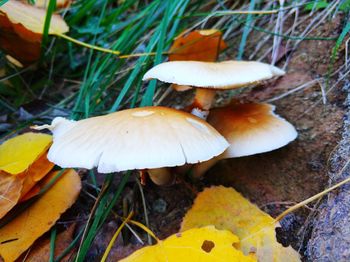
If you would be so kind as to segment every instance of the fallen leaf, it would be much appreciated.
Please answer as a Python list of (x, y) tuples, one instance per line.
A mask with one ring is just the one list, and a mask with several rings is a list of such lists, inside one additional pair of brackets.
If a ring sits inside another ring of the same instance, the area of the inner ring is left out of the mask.
[[(179, 36), (175, 38), (174, 42), (169, 51), (169, 61), (185, 61), (183, 60), (192, 61), (202, 61), (215, 62), (220, 52), (227, 48), (226, 44), (222, 38), (222, 32), (213, 28), (208, 30), (198, 30), (187, 33), (187, 31), (183, 32)], [(175, 90), (179, 92), (190, 90), (193, 87), (189, 86), (172, 84), (171, 87)]]
[(52, 142), (52, 136), (46, 134), (29, 132), (15, 137), (8, 140), (3, 143), (0, 147), (0, 170), (8, 173), (13, 175), (17, 175), (25, 171), (30, 166), (43, 154), (44, 154)]
[[(55, 184), (34, 203), (17, 217), (0, 229), (0, 256), (6, 261), (13, 261), (32, 245), (34, 241), (51, 228), (59, 218), (75, 201), (81, 189), (81, 183), (79, 175), (73, 170), (69, 169), (57, 180)], [(55, 172), (51, 172), (43, 181), (45, 185), (57, 175), (59, 171)]]
[(23, 194), (21, 194), (21, 196), (19, 200), (19, 203), (22, 202), (26, 201), (35, 196), (38, 195), (38, 194), (42, 188), (38, 185), (34, 185), (27, 193)]
[[(69, 0), (56, 0), (56, 7), (57, 9), (67, 7), (72, 2)], [(36, 0), (34, 5), (37, 7), (42, 8), (47, 8), (49, 3), (49, 0)], [(28, 0), (22, 0), (23, 3), (27, 3)]]
[[(0, 7), (0, 46), (4, 51), (24, 65), (29, 65), (36, 61), (40, 58), (41, 50), (41, 45), (43, 29), (46, 16), (46, 10), (17, 1), (13, 0), (9, 0)], [(69, 31), (69, 28), (63, 19), (58, 14), (53, 14), (51, 20), (49, 31), (49, 35), (55, 35), (62, 34)]]
[(295, 250), (290, 247), (284, 247), (276, 241), (275, 227), (279, 226), (272, 217), (267, 214), (251, 203), (235, 190), (231, 188), (226, 188), (222, 186), (206, 188), (203, 192), (199, 193), (192, 207), (187, 213), (184, 218), (181, 227), (181, 231), (185, 231), (191, 228), (202, 227), (208, 225), (213, 225), (220, 229), (230, 230), (234, 234), (238, 236), (241, 242), (240, 248), (244, 254), (256, 253), (259, 262), (269, 261), (300, 261), (299, 255)]
[[(10, 55), (21, 62), (24, 66), (29, 65), (36, 61), (40, 58), (41, 52), (41, 46), (40, 42), (31, 42), (21, 38), (13, 32), (4, 32), (0, 31), (0, 46), (4, 51), (6, 53)], [(23, 48), (24, 45), (27, 48)], [(1, 17), (0, 20), (1, 22)]]
[(24, 177), (23, 187), (21, 193), (21, 201), (23, 201), (22, 196), (26, 195), (35, 185), (35, 184), (48, 174), (53, 167), (54, 167), (54, 163), (50, 162), (47, 158), (47, 152), (46, 152), (38, 158), (27, 170), (28, 171), (24, 172), (22, 176)]
[(175, 40), (169, 51), (169, 61), (200, 61), (213, 62), (217, 60), (219, 53), (227, 47), (226, 43), (222, 39), (222, 32), (213, 28), (208, 30), (198, 30), (187, 33), (188, 32), (181, 33)]
[(206, 227), (191, 229), (184, 232), (175, 234), (162, 241), (159, 241), (158, 244), (140, 249), (125, 259), (119, 260), (124, 262), (131, 261), (189, 261), (189, 259), (195, 261), (245, 261), (255, 261), (254, 257), (243, 255), (241, 251), (237, 250), (236, 247), (239, 243), (238, 237), (226, 230), (218, 230), (211, 226)]
[[(35, 133), (27, 133), (8, 140), (0, 146), (0, 219), (7, 213), (19, 202), (26, 200), (35, 195), (38, 191), (38, 187), (31, 189), (54, 167), (53, 163), (48, 161), (46, 156), (47, 148), (51, 143), (52, 138), (48, 135)], [(30, 194), (27, 193), (32, 190)]]
[[(19, 261), (41, 262), (44, 261), (49, 261), (50, 251), (50, 235), (44, 238), (40, 238), (32, 245), (30, 249), (29, 254), (23, 253), (21, 257), (26, 258)], [(55, 243), (55, 247), (54, 256), (55, 258), (61, 254), (71, 243), (73, 240), (73, 235), (75, 227), (74, 223), (65, 230), (59, 233), (56, 238)], [(68, 253), (60, 262), (71, 261), (69, 255), (72, 253)]]
[(23, 187), (23, 178), (17, 177), (0, 171), (0, 219), (10, 210), (17, 204), (21, 195), (21, 191)]
[[(0, 8), (0, 27), (7, 29), (11, 29), (24, 39), (36, 41), (41, 40), (41, 36), (43, 31), (46, 15), (46, 10), (38, 8), (37, 7), (25, 4), (19, 1), (10, 0), (4, 4)], [(62, 34), (68, 32), (69, 28), (63, 19), (58, 14), (53, 14), (51, 20), (49, 31), (49, 35)]]

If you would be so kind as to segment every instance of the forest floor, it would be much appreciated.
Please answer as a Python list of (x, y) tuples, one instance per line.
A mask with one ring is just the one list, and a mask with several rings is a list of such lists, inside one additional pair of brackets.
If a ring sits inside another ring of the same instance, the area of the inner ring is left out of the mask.
[[(132, 173), (123, 190), (115, 211), (118, 215), (126, 217), (130, 208), (135, 211), (135, 220), (146, 223), (144, 209), (146, 208), (150, 229), (161, 239), (178, 232), (183, 216), (191, 206), (197, 193), (213, 185), (222, 185), (234, 188), (266, 212), (275, 217), (287, 208), (323, 190), (346, 174), (338, 174), (348, 157), (347, 137), (349, 105), (348, 97), (349, 79), (345, 56), (345, 43), (341, 44), (332, 64), (330, 62), (337, 37), (341, 34), (348, 17), (340, 12), (322, 19), (316, 20), (317, 25), (311, 32), (312, 36), (334, 40), (304, 39), (297, 40), (281, 39), (276, 65), (285, 69), (287, 73), (281, 78), (234, 92), (220, 92), (216, 98), (216, 106), (226, 105), (232, 98), (244, 102), (267, 102), (276, 106), (276, 113), (291, 122), (298, 130), (298, 138), (286, 147), (267, 153), (221, 161), (211, 169), (201, 180), (194, 183), (188, 180), (178, 179), (174, 185), (162, 187), (154, 184), (148, 178), (142, 190), (145, 197), (141, 195), (140, 186), (135, 182), (136, 172)], [(299, 251), (305, 261), (321, 259), (326, 257), (330, 260), (343, 260), (350, 257), (349, 250), (343, 247), (350, 242), (349, 235), (338, 236), (337, 233), (327, 231), (330, 213), (340, 215), (332, 220), (335, 227), (341, 232), (350, 226), (350, 222), (344, 218), (350, 209), (344, 202), (336, 198), (344, 193), (347, 188), (342, 188), (326, 198), (286, 216), (281, 222), (281, 228), (277, 229), (277, 237), (284, 246), (291, 245)], [(72, 93), (77, 94), (80, 85), (84, 85), (80, 92), (94, 90), (92, 77), (76, 79), (72, 68), (72, 74), (56, 82), (50, 95), (43, 100), (33, 99), (22, 104), (17, 102), (18, 110), (0, 115), (0, 130), (6, 138), (18, 131), (22, 132), (30, 130), (26, 121), (33, 116), (40, 115), (40, 121), (51, 119), (55, 116), (78, 114), (80, 118), (85, 114), (98, 114), (110, 110), (106, 107), (91, 103), (91, 108), (97, 107), (96, 111), (84, 111), (84, 102), (79, 103), (69, 99)], [(83, 182), (83, 189), (76, 203), (60, 220), (58, 230), (65, 228), (72, 224), (76, 224), (75, 232), (80, 232), (84, 227), (98, 194), (96, 187), (101, 188), (105, 180), (105, 175), (85, 170), (78, 170)], [(245, 59), (258, 58), (271, 63), (272, 48), (274, 40), (272, 36), (265, 39), (265, 31), (255, 31), (248, 37), (245, 47), (248, 51)], [(89, 261), (99, 261), (120, 222), (111, 214), (98, 232), (88, 252)], [(157, 90), (165, 97), (156, 93), (155, 104), (178, 108), (182, 108), (189, 104), (194, 96), (192, 90), (179, 93), (164, 85), (160, 85)], [(115, 261), (126, 256), (142, 246), (128, 230), (123, 230), (110, 252), (109, 261)], [(227, 35), (225, 40), (229, 47), (221, 56), (219, 60), (234, 59), (240, 42), (238, 38), (232, 33)], [(300, 23), (292, 31), (294, 35), (302, 35), (307, 28), (315, 22), (315, 16), (307, 14), (300, 18)], [(48, 62), (44, 71), (23, 72), (23, 79), (38, 79), (49, 72), (52, 65)], [(68, 102), (61, 107), (56, 106), (57, 94), (66, 97)], [(291, 16), (284, 21), (284, 28), (293, 28), (296, 20)], [(122, 178), (122, 174), (116, 174), (112, 187), (116, 190)], [(128, 107), (134, 97), (130, 95), (122, 107)], [(53, 83), (60, 77), (55, 75), (48, 83)], [(147, 236), (141, 231), (137, 233), (145, 240)], [(330, 234), (337, 240), (329, 244)], [(109, 86), (100, 93), (114, 90)], [(95, 80), (104, 83), (100, 74)], [(128, 70), (135, 64), (126, 63)], [(141, 86), (139, 92), (145, 92), (145, 86)], [(59, 68), (61, 75), (64, 71), (64, 65)], [(75, 67), (83, 67), (85, 60)], [(86, 52), (76, 56), (87, 56)], [(72, 84), (66, 88), (67, 82)], [(22, 126), (18, 130), (18, 122)], [(114, 103), (107, 102), (108, 106)]]

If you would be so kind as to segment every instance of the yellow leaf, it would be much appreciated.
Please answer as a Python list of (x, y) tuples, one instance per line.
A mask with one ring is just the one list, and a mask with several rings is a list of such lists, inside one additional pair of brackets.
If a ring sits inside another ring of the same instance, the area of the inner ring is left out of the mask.
[(206, 188), (203, 192), (199, 193), (192, 207), (187, 213), (184, 218), (181, 227), (181, 232), (192, 228), (201, 227), (207, 225), (213, 225), (220, 229), (224, 229), (229, 230), (240, 238), (241, 249), (245, 255), (255, 251), (259, 262), (264, 261), (300, 261), (299, 255), (295, 250), (290, 247), (284, 247), (277, 242), (275, 232), (276, 223), (274, 219), (270, 216), (251, 203), (235, 190), (231, 188), (226, 188), (222, 186)]
[(211, 226), (206, 227), (197, 229), (193, 229), (180, 233), (175, 234), (162, 241), (159, 241), (156, 245), (143, 248), (135, 252), (132, 255), (120, 261), (126, 262), (131, 261), (151, 261), (155, 262), (160, 261), (177, 261), (199, 261), (203, 262), (208, 261), (226, 261), (235, 262), (233, 261), (250, 262), (255, 261), (252, 257), (244, 255), (234, 247), (240, 243), (238, 237), (226, 230), (218, 230)]
[[(17, 34), (26, 40), (31, 34), (37, 34), (42, 35), (46, 16), (46, 10), (38, 8), (37, 7), (25, 4), (19, 1), (10, 0), (4, 4), (0, 8), (1, 17), (0, 22), (0, 27), (12, 27)], [(51, 20), (49, 30), (49, 34), (53, 35), (57, 34), (61, 34), (69, 31), (69, 28), (63, 19), (57, 14), (53, 14)]]
[(23, 178), (22, 178), (5, 173), (0, 171), (0, 219), (10, 210), (16, 205), (21, 195), (21, 191), (23, 187)]
[(1, 170), (13, 175), (16, 175), (23, 172), (28, 169), (29, 166), (33, 164), (35, 160), (39, 158), (47, 149), (50, 145), (52, 141), (52, 137), (50, 135), (37, 133), (27, 133), (20, 135), (6, 141), (0, 146), (0, 170)]
[[(8, 224), (0, 229), (0, 256), (6, 261), (13, 261), (32, 245), (35, 240), (52, 227), (59, 218), (75, 201), (81, 189), (81, 183), (79, 175), (74, 170), (70, 169), (64, 173), (52, 187), (27, 209)], [(59, 172), (51, 172), (45, 179), (45, 183), (48, 183)]]

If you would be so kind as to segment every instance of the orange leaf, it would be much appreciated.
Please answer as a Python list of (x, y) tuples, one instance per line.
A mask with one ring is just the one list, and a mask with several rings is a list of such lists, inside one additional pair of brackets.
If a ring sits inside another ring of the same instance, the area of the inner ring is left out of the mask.
[(19, 202), (23, 202), (26, 201), (35, 196), (40, 192), (41, 188), (40, 186), (36, 184), (36, 185), (33, 186), (26, 194), (22, 195), (19, 201)]
[(209, 30), (198, 30), (188, 33), (183, 33), (178, 36), (175, 40), (169, 51), (170, 53), (169, 57), (169, 61), (202, 61), (213, 62), (217, 60), (219, 53), (227, 47), (226, 43), (222, 39), (222, 34), (219, 30), (211, 29)]
[[(44, 23), (46, 16), (46, 10), (42, 9), (18, 1), (10, 0), (0, 7), (0, 47), (6, 52), (25, 65), (30, 64), (39, 59), (40, 55), (40, 48)], [(59, 15), (55, 14), (52, 17), (49, 30), (49, 34), (60, 34), (68, 32), (69, 28), (63, 19)]]
[[(30, 249), (29, 254), (23, 253), (19, 260), (21, 261), (40, 262), (45, 261), (49, 261), (50, 251), (50, 236), (43, 238), (39, 238)], [(70, 227), (63, 231), (58, 234), (55, 241), (55, 247), (54, 256), (55, 258), (63, 252), (69, 245), (73, 239), (73, 235), (75, 227), (75, 224), (72, 224)], [(62, 262), (69, 261), (69, 253), (67, 256), (60, 261)]]
[[(24, 66), (29, 65), (33, 63), (39, 59), (41, 54), (41, 46), (40, 42), (34, 42), (28, 41), (19, 37), (18, 35), (11, 31), (7, 32), (0, 31), (0, 47), (8, 54), (20, 61)], [(24, 45), (27, 48), (23, 48)], [(1, 17), (0, 20), (1, 22)]]
[[(25, 39), (30, 40), (40, 40), (43, 31), (46, 14), (46, 10), (41, 9), (34, 6), (28, 5), (21, 2), (13, 0), (10, 0), (4, 4), (0, 7), (1, 19), (0, 26), (3, 27), (3, 26), (7, 29), (11, 28), (20, 36)], [(49, 35), (62, 34), (68, 32), (69, 28), (63, 19), (58, 15), (54, 14), (51, 19), (49, 30)]]
[[(0, 256), (6, 261), (13, 261), (32, 245), (34, 241), (51, 228), (59, 218), (75, 201), (81, 189), (81, 183), (79, 175), (73, 170), (69, 168), (54, 185), (33, 204), (30, 207), (9, 223), (0, 229)], [(51, 172), (45, 179), (45, 183), (48, 183), (59, 172)]]
[(21, 198), (28, 193), (35, 184), (48, 174), (55, 164), (51, 162), (47, 159), (47, 154), (45, 153), (36, 160), (30, 167), (22, 176), (24, 177), (23, 188), (21, 194)]
[(16, 205), (21, 195), (21, 191), (23, 186), (23, 178), (17, 177), (0, 171), (0, 219), (10, 210)]

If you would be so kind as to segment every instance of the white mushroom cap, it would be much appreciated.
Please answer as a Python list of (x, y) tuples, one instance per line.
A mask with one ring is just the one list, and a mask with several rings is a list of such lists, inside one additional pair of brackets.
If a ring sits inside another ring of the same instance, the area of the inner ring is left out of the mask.
[(188, 113), (164, 107), (142, 107), (144, 108), (129, 109), (106, 115), (78, 121), (72, 121), (62, 118), (55, 118), (50, 126), (44, 125), (53, 132), (53, 143), (48, 154), (48, 159), (61, 167), (70, 167), (89, 168), (98, 167), (98, 172), (107, 173), (135, 169), (155, 168), (176, 166), (208, 160), (213, 157), (222, 153), (228, 146), (227, 141), (212, 127), (204, 121)]
[(249, 61), (232, 61), (216, 62), (182, 61), (173, 61), (160, 64), (151, 69), (144, 75), (143, 80), (156, 79), (165, 82), (180, 85), (186, 85), (205, 88), (222, 89), (230, 89), (240, 87), (277, 76), (281, 76), (285, 74), (283, 70), (271, 65), (259, 62)]
[(220, 159), (246, 156), (271, 151), (284, 146), (295, 139), (297, 136), (297, 132), (293, 126), (287, 121), (274, 113), (275, 106), (269, 104), (251, 103), (249, 104), (233, 104), (227, 107), (214, 109), (210, 111), (207, 121), (221, 133), (227, 140), (230, 144), (230, 147), (219, 157)]

